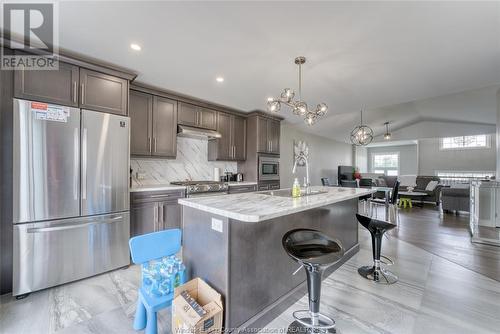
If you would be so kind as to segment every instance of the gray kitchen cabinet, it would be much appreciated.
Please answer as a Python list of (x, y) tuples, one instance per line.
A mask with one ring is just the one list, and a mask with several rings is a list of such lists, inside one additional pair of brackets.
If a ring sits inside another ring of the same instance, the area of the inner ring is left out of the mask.
[(257, 191), (257, 186), (256, 184), (254, 185), (229, 185), (229, 189), (228, 190), (229, 194), (242, 193), (252, 192)]
[(130, 97), (131, 137), (131, 155), (138, 156), (175, 157), (177, 149), (177, 101), (133, 90), (130, 90)]
[(152, 131), (153, 137), (153, 145), (152, 154), (153, 156), (172, 157), (176, 157), (177, 143), (177, 101), (172, 100), (156, 96), (153, 96), (153, 127)]
[(269, 153), (278, 154), (280, 154), (280, 122), (278, 121), (269, 119), (267, 123), (268, 129), (268, 139), (270, 143), (270, 148)]
[(258, 143), (257, 147), (259, 153), (263, 153), (280, 154), (279, 144), (280, 146), (280, 122), (276, 120), (259, 116), (257, 116), (257, 137)]
[(59, 62), (59, 70), (29, 70), (21, 69), (14, 72), (14, 96), (21, 99), (25, 99), (70, 106), (74, 107), (78, 107), (79, 103), (78, 98), (79, 74), (79, 67), (77, 66), (61, 62)]
[(130, 145), (131, 155), (142, 156), (147, 156), (151, 155), (152, 147), (152, 141), (153, 133), (152, 135), (153, 101), (153, 95), (131, 90), (129, 96), (130, 100), (129, 109), (129, 115), (131, 119), (131, 134)]
[(244, 161), (246, 158), (246, 120), (244, 117), (236, 116), (232, 116), (231, 121), (232, 119), (231, 129), (232, 133), (231, 138), (232, 138), (233, 152), (233, 159), (237, 161)]
[(214, 130), (217, 128), (217, 112), (213, 110), (200, 107), (189, 103), (179, 102), (178, 124), (196, 127)]
[(221, 138), (215, 139), (210, 139), (208, 147), (208, 159), (211, 161), (215, 160), (230, 161), (242, 161), (246, 159), (246, 119), (240, 116), (219, 112), (217, 114), (217, 131), (221, 134)]
[(131, 194), (131, 236), (135, 236), (139, 235), (163, 230), (173, 228), (181, 228), (182, 210), (182, 206), (177, 203), (177, 200), (185, 195), (184, 190), (174, 190), (172, 191), (136, 192)]
[(127, 115), (128, 97), (128, 80), (87, 69), (83, 68), (80, 68), (79, 81), (80, 79), (80, 107), (88, 109), (122, 115)]

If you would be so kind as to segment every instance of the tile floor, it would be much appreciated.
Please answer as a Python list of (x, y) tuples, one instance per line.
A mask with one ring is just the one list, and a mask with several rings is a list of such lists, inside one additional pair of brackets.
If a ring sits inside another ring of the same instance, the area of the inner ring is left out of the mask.
[[(383, 253), (395, 259), (396, 264), (390, 268), (400, 276), (400, 281), (394, 285), (388, 286), (377, 285), (364, 279), (357, 274), (357, 267), (371, 263), (371, 243), (367, 231), (360, 230), (361, 251), (323, 282), (322, 299), (322, 312), (334, 318), (337, 323), (337, 333), (440, 333), (498, 333), (500, 326), (500, 283), (393, 237), (383, 240)], [(31, 294), (27, 299), (17, 301), (8, 295), (1, 296), (0, 333), (62, 333), (133, 333), (132, 325), (140, 273), (137, 265), (124, 270), (119, 270), (77, 282)], [(293, 310), (308, 308), (305, 296), (266, 326), (265, 332), (281, 332), (292, 320), (291, 314)], [(159, 333), (170, 333), (170, 318), (168, 309), (161, 312), (159, 318)]]

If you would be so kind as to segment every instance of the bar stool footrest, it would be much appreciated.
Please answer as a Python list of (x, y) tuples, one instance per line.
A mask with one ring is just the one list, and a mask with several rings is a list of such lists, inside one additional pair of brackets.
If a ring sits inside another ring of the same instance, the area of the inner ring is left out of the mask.
[(316, 330), (327, 330), (335, 327), (335, 321), (329, 317), (321, 313), (317, 313), (318, 324), (313, 324), (313, 317), (312, 313), (308, 310), (300, 310), (293, 312), (293, 316), (297, 322), (305, 327), (310, 328)]

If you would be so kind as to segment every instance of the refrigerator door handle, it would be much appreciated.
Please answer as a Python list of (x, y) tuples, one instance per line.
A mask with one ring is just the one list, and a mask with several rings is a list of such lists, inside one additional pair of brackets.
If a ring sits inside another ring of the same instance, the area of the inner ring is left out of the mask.
[(74, 131), (74, 157), (73, 161), (74, 165), (74, 171), (73, 190), (74, 200), (78, 200), (79, 193), (78, 195), (79, 175), (79, 154), (80, 156), (79, 147), (79, 128), (75, 128)]
[(104, 220), (99, 220), (86, 223), (82, 223), (78, 222), (69, 224), (65, 224), (61, 226), (48, 227), (36, 228), (29, 228), (27, 229), (27, 233), (39, 233), (64, 230), (81, 228), (88, 227), (93, 225), (97, 225), (105, 223), (111, 223), (115, 221), (123, 219), (123, 216), (118, 216), (113, 218)]
[(81, 184), (82, 190), (82, 199), (86, 199), (87, 195), (87, 128), (83, 128), (82, 143), (82, 186)]

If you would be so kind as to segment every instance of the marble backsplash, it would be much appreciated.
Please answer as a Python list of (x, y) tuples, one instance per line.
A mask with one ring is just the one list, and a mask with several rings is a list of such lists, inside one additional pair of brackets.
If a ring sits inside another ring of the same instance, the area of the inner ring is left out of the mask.
[[(213, 180), (214, 176), (214, 168), (219, 168), (221, 176), (225, 171), (237, 173), (237, 162), (218, 162), (208, 161), (208, 141), (206, 140), (181, 137), (177, 137), (177, 155), (176, 159), (140, 159), (132, 158), (130, 162), (133, 173), (132, 186), (147, 186), (163, 184), (167, 184), (173, 181), (186, 180)], [(136, 172), (143, 174), (143, 179), (137, 179), (136, 177)]]

